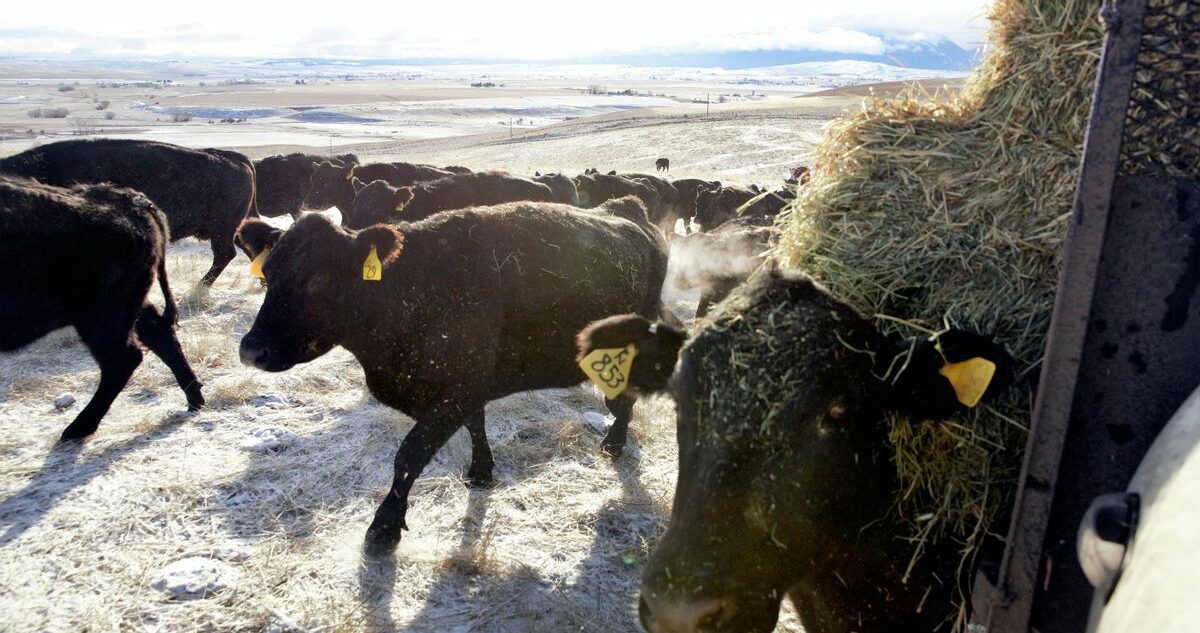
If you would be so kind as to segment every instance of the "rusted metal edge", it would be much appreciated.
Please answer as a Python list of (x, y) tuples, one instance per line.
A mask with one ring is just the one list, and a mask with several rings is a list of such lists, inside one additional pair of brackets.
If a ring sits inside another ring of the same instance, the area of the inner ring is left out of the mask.
[(1117, 172), (1129, 97), (1136, 68), (1146, 0), (1118, 0), (1114, 3), (1106, 2), (1101, 12), (1107, 29), (1084, 144), (1084, 152), (1063, 261), (1018, 491), (996, 587), (979, 575), (972, 599), (977, 611), (973, 620), (987, 627), (988, 633), (1024, 633), (1028, 630), (1054, 492), (1076, 388), (1080, 360), (1091, 309), (1097, 271), (1104, 242), (1113, 185)]

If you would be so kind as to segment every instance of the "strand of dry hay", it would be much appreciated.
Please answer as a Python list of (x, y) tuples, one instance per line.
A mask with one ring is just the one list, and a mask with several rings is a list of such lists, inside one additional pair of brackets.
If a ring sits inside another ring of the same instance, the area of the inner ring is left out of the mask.
[(998, 0), (992, 10), (987, 57), (959, 94), (929, 94), (915, 87), (891, 99), (869, 99), (860, 110), (831, 126), (812, 161), (813, 179), (779, 221), (783, 236), (772, 255), (780, 264), (805, 270), (864, 313), (890, 316), (879, 320), (880, 327), (909, 335), (954, 324), (992, 333), (1018, 358), (1020, 382), (1006, 400), (938, 424), (895, 417), (889, 421), (899, 479), (898, 511), (911, 522), (914, 551), (914, 561), (930, 542), (950, 542), (962, 552), (963, 568), (968, 569), (983, 535), (1011, 505), (1036, 377), (1052, 307), (1100, 47), (1099, 0)]

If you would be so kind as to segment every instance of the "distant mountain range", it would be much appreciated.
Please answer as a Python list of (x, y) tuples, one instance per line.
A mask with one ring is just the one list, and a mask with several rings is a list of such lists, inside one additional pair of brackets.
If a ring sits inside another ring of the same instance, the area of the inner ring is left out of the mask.
[(625, 65), (641, 67), (676, 67), (721, 68), (733, 70), (779, 66), (812, 62), (858, 61), (885, 64), (896, 67), (948, 71), (966, 71), (976, 66), (980, 58), (979, 49), (965, 48), (946, 38), (933, 39), (908, 36), (876, 35), (885, 42), (883, 54), (872, 54), (805, 49), (731, 51), (708, 51), (665, 53), (640, 53), (623, 55), (562, 58), (530, 62), (502, 59), (432, 58), (414, 58), (363, 60), (335, 60), (323, 58), (301, 58), (266, 60), (267, 65), (325, 66), (330, 64), (350, 67), (386, 64), (419, 66), (436, 65), (479, 65), (511, 63), (613, 65)]
[(880, 36), (884, 43), (884, 53), (870, 54), (801, 49), (781, 50), (723, 51), (664, 54), (639, 54), (586, 59), (558, 60), (562, 62), (622, 64), (638, 66), (701, 67), (719, 67), (732, 70), (786, 65), (810, 62), (829, 62), (846, 60), (872, 62), (902, 67), (951, 71), (964, 71), (973, 68), (979, 61), (978, 49), (965, 49), (949, 39), (918, 39), (889, 36)]

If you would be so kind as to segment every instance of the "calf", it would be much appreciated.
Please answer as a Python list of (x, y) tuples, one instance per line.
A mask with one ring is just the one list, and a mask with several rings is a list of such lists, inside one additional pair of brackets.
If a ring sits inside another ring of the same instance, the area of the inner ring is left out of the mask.
[(141, 191), (167, 216), (172, 240), (190, 237), (210, 240), (213, 253), (213, 264), (201, 280), (204, 285), (211, 285), (235, 256), (233, 236), (239, 224), (253, 208), (256, 192), (254, 164), (238, 153), (224, 150), (194, 150), (158, 142), (115, 139), (61, 141), (41, 146), (1, 160), (0, 172), (32, 178), (51, 185), (68, 186), (78, 183), (108, 183)]
[(355, 155), (349, 154), (328, 158), (317, 155), (297, 153), (267, 157), (254, 163), (256, 178), (256, 203), (259, 214), (264, 217), (278, 217), (289, 214), (295, 220), (301, 212), (311, 208), (304, 205), (309, 190), (311, 178), (317, 165), (326, 160), (337, 166), (355, 165), (359, 162)]
[[(897, 483), (885, 415), (900, 411), (924, 420), (944, 416), (1002, 391), (1011, 377), (1011, 360), (1002, 348), (981, 335), (955, 330), (906, 342), (882, 335), (871, 322), (805, 276), (764, 266), (728, 301), (720, 314), (683, 345), (662, 333), (671, 327), (636, 315), (613, 317), (592, 325), (579, 336), (579, 353), (634, 344), (638, 351), (627, 379), (641, 391), (669, 391), (676, 401), (679, 472), (669, 525), (643, 572), (640, 610), (642, 625), (652, 633), (712, 631), (765, 632), (773, 630), (783, 595), (791, 595), (805, 630), (814, 633), (863, 633), (933, 631), (951, 615), (958, 556), (953, 547), (931, 549), (909, 570), (913, 544), (904, 538), (912, 527), (893, 513)], [(637, 363), (643, 358), (675, 358), (678, 362)]]
[[(94, 396), (61, 435), (63, 440), (81, 439), (94, 433), (99, 423), (144, 357), (139, 342), (164, 360), (186, 395), (190, 411), (204, 406), (201, 386), (188, 363), (175, 336), (176, 308), (165, 271), (165, 251), (169, 238), (168, 220), (141, 192), (104, 185), (80, 185), (70, 189), (54, 187), (23, 178), (0, 176), (0, 271), (0, 351), (15, 351), (57, 329), (73, 326), (101, 369), (100, 384)], [(146, 299), (156, 276), (165, 300), (162, 313)]]
[(416, 221), (442, 211), (522, 201), (553, 202), (557, 198), (549, 186), (502, 172), (475, 172), (468, 174), (460, 174), (411, 186), (397, 188), (378, 180), (366, 185), (355, 178), (352, 183), (357, 192), (350, 214), (344, 218), (343, 225), (353, 229), (361, 229), (374, 224), (395, 222), (401, 220)]
[(661, 172), (665, 172), (669, 171), (670, 166), (670, 162), (668, 158), (662, 157), (663, 158), (658, 158), (655, 162), (656, 171)]
[(452, 176), (450, 172), (430, 166), (402, 162), (359, 165), (334, 164), (328, 160), (314, 165), (308, 193), (304, 202), (305, 207), (322, 210), (336, 206), (342, 214), (344, 226), (351, 211), (356, 194), (352, 181), (355, 177), (366, 184), (380, 179), (396, 187), (410, 186), (417, 183)]
[[(262, 307), (239, 349), (244, 363), (275, 373), (314, 359), (340, 344), (361, 362), (370, 392), (381, 401), (417, 421), (397, 451), (393, 487), (379, 508), (366, 536), (369, 553), (392, 550), (401, 537), (410, 488), (432, 456), (457, 429), (466, 426), (472, 440), (472, 459), (467, 474), (473, 484), (482, 485), (491, 480), (493, 460), (484, 427), (484, 404), (518, 391), (577, 385), (585, 376), (572, 360), (574, 334), (589, 322), (616, 309), (652, 317), (658, 314), (667, 260), (664, 241), (635, 200), (614, 200), (613, 214), (586, 212), (551, 203), (515, 203), (439, 213), (425, 220), (356, 231), (339, 228), (319, 214), (305, 215), (286, 232), (264, 231), (251, 249), (272, 247), (263, 267), (268, 287)], [(605, 402), (617, 419), (601, 444), (604, 451), (617, 455), (624, 445), (634, 399), (630, 394), (618, 394)]]

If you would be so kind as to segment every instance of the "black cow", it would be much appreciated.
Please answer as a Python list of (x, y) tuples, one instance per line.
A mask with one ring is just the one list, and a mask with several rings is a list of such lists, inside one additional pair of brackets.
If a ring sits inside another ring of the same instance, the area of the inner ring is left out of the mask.
[(350, 214), (342, 222), (348, 228), (361, 229), (374, 224), (401, 221), (415, 221), (443, 211), (521, 201), (554, 202), (557, 198), (549, 186), (502, 172), (475, 172), (468, 174), (459, 174), (398, 189), (381, 180), (366, 184), (354, 178), (352, 183), (357, 192)]
[(696, 212), (693, 221), (701, 232), (711, 230), (737, 217), (751, 217), (763, 219), (772, 219), (795, 199), (795, 191), (786, 187), (771, 192), (753, 185), (749, 187), (731, 186), (721, 186), (714, 188), (700, 187), (696, 196)]
[[(253, 326), (240, 343), (242, 362), (269, 371), (281, 371), (314, 359), (339, 345), (353, 353), (364, 368), (368, 388), (377, 399), (417, 420), (396, 454), (394, 485), (377, 512), (366, 539), (369, 553), (388, 552), (399, 542), (411, 486), (431, 457), (457, 429), (466, 426), (474, 444), (468, 478), (477, 485), (491, 481), (493, 461), (484, 428), (484, 404), (518, 391), (578, 384), (585, 376), (573, 361), (575, 332), (616, 307), (650, 317), (658, 315), (667, 259), (663, 237), (646, 219), (644, 208), (634, 200), (617, 200), (597, 214), (550, 203), (515, 203), (440, 213), (422, 221), (355, 231), (337, 227), (321, 215), (307, 214), (285, 233), (275, 232), (252, 249), (273, 246), (265, 263), (267, 294)], [(605, 451), (617, 455), (624, 445), (634, 397), (622, 394), (606, 403), (617, 419), (601, 444)], [(366, 266), (381, 272), (379, 281), (364, 280)]]
[(578, 207), (579, 205), (578, 191), (574, 182), (570, 177), (560, 173), (554, 173), (542, 174), (539, 172), (531, 179), (536, 182), (544, 184), (550, 188), (554, 195), (553, 201)]
[(447, 172), (455, 174), (465, 174), (472, 173), (473, 170), (466, 167), (460, 166), (445, 166), (441, 169)]
[(651, 216), (655, 215), (662, 203), (657, 189), (650, 184), (621, 177), (616, 175), (602, 174), (585, 174), (577, 176), (572, 179), (576, 186), (580, 208), (593, 208), (607, 201), (628, 196), (635, 196), (643, 202)]
[(665, 172), (669, 171), (670, 166), (670, 162), (668, 158), (662, 157), (656, 160), (655, 163), (656, 171), (661, 172)]
[(651, 220), (670, 237), (675, 234), (675, 226), (678, 219), (692, 217), (682, 215), (683, 209), (685, 205), (681, 205), (680, 194), (677, 188), (668, 180), (652, 175), (636, 173), (626, 173), (620, 175), (627, 179), (642, 183), (655, 189), (658, 194), (658, 205), (652, 209), (648, 209)]
[[(952, 549), (928, 551), (914, 569), (907, 570), (913, 546), (905, 537), (911, 527), (892, 514), (897, 484), (884, 415), (893, 410), (930, 420), (961, 409), (960, 399), (999, 394), (1011, 378), (1011, 358), (989, 338), (960, 330), (904, 341), (882, 335), (871, 322), (805, 276), (763, 266), (726, 304), (726, 308), (685, 343), (677, 365), (660, 361), (638, 365), (641, 357), (673, 358), (680, 345), (662, 334), (671, 327), (636, 315), (613, 317), (594, 324), (580, 334), (580, 353), (634, 343), (639, 348), (628, 380), (642, 392), (668, 390), (676, 401), (680, 465), (670, 523), (643, 573), (640, 611), (643, 626), (652, 633), (712, 631), (765, 632), (773, 630), (782, 598), (790, 594), (806, 631), (821, 633), (932, 631), (950, 615), (958, 556)], [(979, 358), (996, 365), (991, 382), (964, 380), (955, 385), (942, 372), (948, 367), (972, 369), (951, 375), (982, 378)]]
[(344, 226), (352, 209), (356, 191), (351, 183), (354, 177), (365, 183), (382, 180), (396, 187), (410, 186), (419, 182), (440, 179), (454, 174), (431, 166), (401, 162), (358, 165), (335, 164), (327, 160), (315, 165), (310, 181), (309, 190), (304, 202), (305, 207), (323, 210), (335, 206), (341, 211)]
[[(139, 342), (164, 360), (185, 393), (190, 411), (204, 406), (201, 385), (192, 371), (175, 336), (176, 308), (165, 271), (165, 250), (170, 238), (167, 218), (144, 194), (107, 185), (79, 185), (69, 189), (54, 187), (23, 178), (0, 176), (0, 317), (0, 351), (15, 351), (55, 330), (73, 326), (101, 369), (101, 381), (93, 398), (62, 433), (62, 440), (80, 439), (95, 433), (99, 423), (144, 357)], [(163, 312), (148, 302), (147, 295), (156, 277), (165, 300)]]
[(255, 162), (257, 188), (256, 197), (258, 212), (262, 217), (278, 217), (289, 214), (293, 219), (298, 218), (301, 212), (308, 209), (304, 204), (310, 187), (310, 181), (317, 164), (323, 161), (329, 161), (337, 166), (354, 165), (358, 163), (357, 157), (351, 153), (332, 157), (300, 153), (293, 153), (286, 155), (276, 155), (267, 157)]
[(695, 178), (674, 179), (672, 183), (677, 191), (677, 203), (679, 216), (689, 222), (697, 213), (697, 193), (701, 188), (714, 189), (719, 189), (722, 183), (718, 181), (707, 181)]
[(731, 220), (706, 233), (694, 233), (683, 238), (673, 244), (671, 260), (673, 285), (681, 291), (699, 287), (701, 291), (695, 317), (705, 317), (713, 306), (724, 299), (762, 263), (762, 255), (777, 240), (778, 234), (770, 220), (754, 217), (743, 217)]
[(233, 236), (239, 224), (253, 208), (256, 192), (254, 164), (239, 153), (223, 150), (193, 150), (159, 142), (111, 139), (61, 141), (34, 148), (0, 161), (0, 172), (32, 178), (51, 185), (68, 186), (78, 183), (109, 183), (143, 192), (169, 219), (171, 240), (193, 237), (210, 240), (213, 253), (213, 263), (201, 282), (210, 286), (235, 256)]

